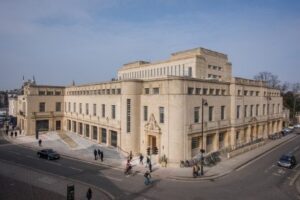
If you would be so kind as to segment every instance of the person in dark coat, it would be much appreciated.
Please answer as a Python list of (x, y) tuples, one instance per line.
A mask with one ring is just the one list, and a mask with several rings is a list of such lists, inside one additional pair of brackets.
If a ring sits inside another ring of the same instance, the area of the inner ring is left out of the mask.
[(101, 156), (101, 150), (99, 149), (97, 150), (98, 154), (99, 159)]
[(87, 199), (90, 200), (92, 199), (92, 192), (91, 188), (89, 188), (86, 195)]
[(40, 138), (38, 142), (39, 146), (42, 146), (42, 140)]
[(104, 152), (102, 151), (101, 150), (100, 155), (101, 162), (103, 162)]
[(152, 165), (150, 161), (149, 166), (149, 171), (152, 172)]
[(151, 163), (149, 156), (147, 156), (146, 163), (146, 168), (148, 166), (149, 168), (149, 164)]
[(139, 157), (140, 161), (140, 164), (144, 165), (143, 164), (143, 159), (144, 157), (141, 153)]
[(15, 137), (17, 137), (17, 132), (15, 130)]
[(97, 151), (98, 150), (94, 149), (94, 155), (96, 161), (97, 159)]

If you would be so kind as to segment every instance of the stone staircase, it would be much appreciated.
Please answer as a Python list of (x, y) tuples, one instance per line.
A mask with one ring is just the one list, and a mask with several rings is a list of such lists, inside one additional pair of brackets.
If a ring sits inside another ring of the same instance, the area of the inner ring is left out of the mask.
[(70, 148), (74, 148), (78, 147), (78, 144), (71, 138), (66, 134), (64, 133), (66, 132), (59, 132), (58, 135), (65, 143), (69, 145)]

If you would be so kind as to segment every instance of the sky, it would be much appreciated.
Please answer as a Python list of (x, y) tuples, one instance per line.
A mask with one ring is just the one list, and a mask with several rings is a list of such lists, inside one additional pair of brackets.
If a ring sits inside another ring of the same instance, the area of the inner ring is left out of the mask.
[(268, 71), (278, 76), (282, 82), (299, 82), (300, 70), (300, 1), (294, 0), (209, 0), (88, 0), (0, 0), (0, 90), (8, 90), (22, 87), (23, 77), (27, 80), (34, 76), (38, 84), (49, 85), (71, 85), (73, 80), (78, 84), (108, 81), (117, 76), (117, 71), (122, 65), (136, 60), (159, 61), (168, 59), (171, 53), (192, 48), (202, 47), (221, 52), (227, 54), (232, 65), (234, 76), (250, 78), (262, 71)]

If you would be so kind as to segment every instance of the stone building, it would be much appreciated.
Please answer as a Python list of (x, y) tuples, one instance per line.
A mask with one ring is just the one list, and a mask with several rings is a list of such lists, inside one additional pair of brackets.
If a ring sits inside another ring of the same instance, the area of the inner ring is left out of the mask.
[[(97, 142), (116, 147), (126, 152), (145, 153), (149, 149), (155, 153), (157, 158), (166, 155), (169, 162), (175, 164), (183, 160), (189, 159), (198, 154), (202, 144), (207, 153), (212, 152), (257, 140), (282, 129), (282, 98), (278, 89), (268, 88), (264, 82), (232, 77), (232, 69), (227, 55), (217, 52), (202, 48), (197, 48), (189, 50), (173, 53), (168, 60), (154, 63), (143, 61), (138, 61), (123, 65), (118, 72), (116, 80), (102, 83), (66, 86), (44, 86), (30, 83), (23, 86), (24, 95), (18, 97), (18, 124), (23, 131), (29, 135), (51, 130), (61, 130), (74, 132), (81, 136)], [(201, 116), (202, 110), (204, 114), (203, 120)], [(202, 139), (202, 124), (204, 134)], [(202, 101), (206, 102), (203, 107)]]

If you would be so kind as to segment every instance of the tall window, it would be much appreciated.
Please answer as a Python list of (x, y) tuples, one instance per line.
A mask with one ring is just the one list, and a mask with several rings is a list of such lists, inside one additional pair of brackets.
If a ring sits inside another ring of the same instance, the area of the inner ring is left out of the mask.
[(250, 108), (250, 116), (253, 117), (253, 109), (254, 105), (251, 105)]
[(112, 105), (112, 119), (115, 119), (116, 117), (116, 109), (115, 105)]
[(247, 117), (247, 105), (245, 105), (244, 108), (244, 117)]
[(153, 88), (153, 94), (159, 94), (159, 88)]
[(191, 77), (192, 77), (192, 67), (188, 67), (188, 76)]
[(86, 115), (89, 115), (89, 105), (90, 104), (86, 103)]
[(56, 102), (56, 112), (61, 112), (61, 102)]
[(225, 118), (225, 106), (221, 106), (221, 120), (224, 120)]
[(102, 104), (102, 117), (105, 117), (105, 104)]
[(265, 113), (266, 107), (266, 106), (267, 105), (263, 104), (263, 115), (265, 115), (266, 111)]
[(97, 111), (96, 113), (97, 110), (97, 108), (96, 104), (93, 104), (93, 116), (96, 116), (97, 115)]
[(69, 102), (68, 105), (68, 112), (71, 112), (71, 102)]
[(237, 109), (236, 118), (239, 119), (240, 117), (240, 105), (237, 105)]
[(256, 107), (256, 116), (258, 116), (259, 110), (259, 104), (257, 104)]
[(82, 103), (79, 103), (79, 113), (82, 114)]
[(39, 105), (39, 112), (45, 112), (45, 102), (40, 102)]
[(159, 117), (160, 123), (164, 123), (164, 107), (159, 107)]
[(131, 131), (131, 99), (127, 99), (127, 133), (130, 133)]
[(194, 123), (199, 123), (199, 113), (200, 107), (194, 107)]
[(209, 106), (209, 121), (213, 121), (213, 109), (214, 107), (213, 106)]
[(76, 103), (74, 101), (73, 106), (73, 112), (76, 112)]
[(147, 121), (148, 119), (148, 106), (144, 106), (144, 121)]

